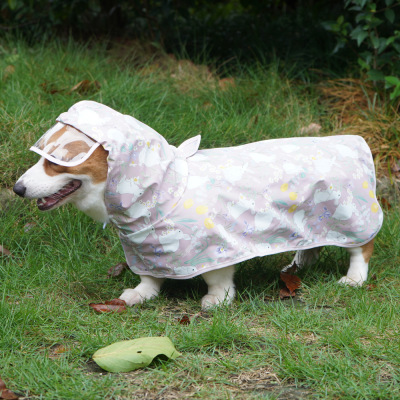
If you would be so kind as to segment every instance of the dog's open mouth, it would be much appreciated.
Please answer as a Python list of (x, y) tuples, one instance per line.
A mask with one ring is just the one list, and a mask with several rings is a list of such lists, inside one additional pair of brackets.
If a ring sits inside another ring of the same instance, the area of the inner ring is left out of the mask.
[(63, 199), (71, 194), (80, 188), (82, 184), (81, 180), (74, 179), (66, 185), (62, 187), (59, 191), (50, 196), (38, 199), (37, 204), (39, 210), (43, 211), (48, 210), (53, 207), (57, 204)]

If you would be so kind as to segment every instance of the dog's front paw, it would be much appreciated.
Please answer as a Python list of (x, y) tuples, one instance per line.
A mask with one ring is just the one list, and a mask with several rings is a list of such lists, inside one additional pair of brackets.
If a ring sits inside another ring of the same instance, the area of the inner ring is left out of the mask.
[(136, 304), (140, 304), (147, 300), (146, 296), (143, 296), (138, 290), (134, 289), (125, 289), (121, 296), (119, 297), (120, 299), (125, 301), (128, 306), (132, 306)]
[(141, 276), (141, 283), (133, 289), (125, 289), (121, 296), (120, 295), (120, 299), (125, 301), (128, 306), (144, 303), (143, 302), (157, 296), (160, 290), (163, 279), (151, 277), (152, 276)]
[(343, 284), (355, 287), (363, 285), (364, 281), (361, 277), (357, 279), (358, 278), (353, 279), (353, 278), (347, 276), (343, 276), (338, 282), (339, 284)]
[(213, 307), (223, 305), (228, 305), (232, 302), (232, 298), (227, 296), (222, 297), (222, 298), (216, 295), (212, 294), (207, 294), (202, 298), (201, 303), (202, 309), (205, 310), (211, 309)]

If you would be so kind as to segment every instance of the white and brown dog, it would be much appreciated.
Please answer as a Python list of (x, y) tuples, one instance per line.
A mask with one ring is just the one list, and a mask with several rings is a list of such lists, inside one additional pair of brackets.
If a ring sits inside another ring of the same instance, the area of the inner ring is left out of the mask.
[(349, 272), (338, 281), (350, 285), (362, 285), (367, 278), (369, 261), (373, 251), (373, 241), (382, 224), (382, 212), (375, 196), (375, 181), (373, 161), (368, 147), (360, 137), (348, 136), (270, 140), (226, 149), (198, 150), (200, 137), (190, 139), (177, 148), (168, 144), (163, 137), (141, 122), (94, 102), (84, 101), (77, 104), (57, 119), (58, 123), (31, 148), (42, 156), (38, 163), (25, 172), (14, 186), (14, 192), (21, 197), (37, 200), (38, 209), (46, 212), (69, 202), (98, 222), (115, 224), (118, 229), (128, 264), (141, 278), (141, 283), (133, 289), (125, 289), (120, 298), (130, 305), (140, 303), (157, 295), (165, 278), (184, 279), (201, 274), (208, 285), (208, 293), (202, 300), (203, 309), (233, 300), (235, 291), (233, 280), (234, 264), (253, 257), (295, 250), (296, 254), (292, 263), (303, 266), (315, 261), (323, 245), (334, 245), (347, 248), (350, 254)]

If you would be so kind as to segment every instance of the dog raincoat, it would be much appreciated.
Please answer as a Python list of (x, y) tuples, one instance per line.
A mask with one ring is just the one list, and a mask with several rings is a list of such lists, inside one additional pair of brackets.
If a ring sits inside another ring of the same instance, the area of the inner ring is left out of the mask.
[(268, 140), (236, 147), (199, 150), (200, 136), (189, 139), (176, 148), (150, 127), (130, 116), (124, 115), (104, 105), (89, 101), (83, 101), (76, 104), (67, 112), (60, 115), (57, 121), (77, 129), (108, 150), (108, 178), (106, 186), (105, 201), (110, 219), (117, 227), (129, 267), (137, 274), (180, 279), (188, 278), (252, 258), (286, 251), (306, 249), (327, 245), (354, 247), (367, 243), (376, 235), (382, 225), (383, 215), (375, 194), (375, 177), (373, 161), (369, 147), (360, 136), (302, 137)]

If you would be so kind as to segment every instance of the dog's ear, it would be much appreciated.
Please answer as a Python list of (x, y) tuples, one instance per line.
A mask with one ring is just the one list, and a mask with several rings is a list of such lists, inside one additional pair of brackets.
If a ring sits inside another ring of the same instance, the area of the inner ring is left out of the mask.
[(201, 135), (198, 135), (185, 141), (178, 147), (178, 150), (187, 158), (195, 154), (197, 151), (199, 147), (201, 139)]

